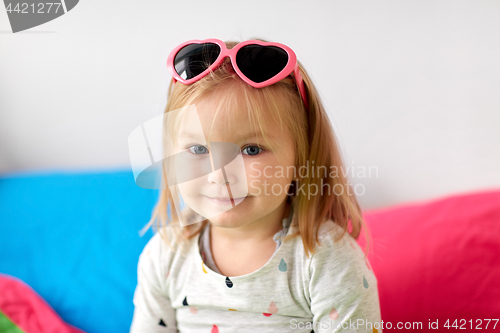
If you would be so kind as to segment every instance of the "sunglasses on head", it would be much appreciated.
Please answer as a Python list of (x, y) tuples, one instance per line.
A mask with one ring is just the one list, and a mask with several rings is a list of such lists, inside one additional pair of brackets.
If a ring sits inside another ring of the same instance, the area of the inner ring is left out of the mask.
[(205, 40), (191, 40), (183, 43), (176, 47), (170, 54), (167, 61), (167, 66), (175, 82), (179, 81), (185, 84), (190, 84), (199, 80), (218, 67), (226, 57), (230, 58), (232, 66), (239, 77), (254, 88), (262, 88), (273, 84), (285, 78), (293, 72), (298, 90), (307, 109), (308, 103), (303, 82), (294, 51), (284, 44), (251, 40), (241, 42), (231, 49), (227, 49), (226, 45), (223, 41), (216, 39), (207, 39)]

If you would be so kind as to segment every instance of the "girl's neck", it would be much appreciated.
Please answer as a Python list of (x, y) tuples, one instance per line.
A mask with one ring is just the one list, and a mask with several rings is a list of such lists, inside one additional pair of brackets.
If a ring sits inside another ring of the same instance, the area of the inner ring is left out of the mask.
[(211, 230), (210, 232), (211, 244), (227, 245), (232, 248), (235, 245), (251, 245), (268, 242), (273, 239), (273, 236), (282, 229), (282, 220), (290, 213), (290, 204), (285, 200), (278, 208), (261, 219), (237, 228), (226, 228), (210, 225)]

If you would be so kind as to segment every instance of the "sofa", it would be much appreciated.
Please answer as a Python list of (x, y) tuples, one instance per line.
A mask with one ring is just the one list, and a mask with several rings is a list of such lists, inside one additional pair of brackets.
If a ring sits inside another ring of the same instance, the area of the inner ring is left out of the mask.
[[(125, 169), (112, 171), (19, 173), (0, 176), (0, 273), (14, 277), (32, 288), (63, 321), (85, 332), (98, 333), (129, 332), (133, 312), (133, 296), (137, 280), (137, 262), (142, 249), (153, 234), (151, 229), (141, 238), (138, 232), (149, 220), (159, 192), (138, 187), (135, 183), (132, 171)], [(421, 322), (423, 327), (409, 329), (421, 332), (449, 332), (459, 328), (465, 320), (467, 331), (480, 327), (485, 331), (500, 331), (500, 323), (493, 329), (494, 322), (490, 321), (488, 329), (484, 320), (500, 318), (500, 189), (490, 189), (440, 197), (430, 200), (365, 211), (364, 215), (371, 234), (369, 261), (378, 281), (382, 319), (386, 323), (390, 322), (393, 330), (409, 323)], [(366, 238), (363, 233), (358, 242), (362, 247), (366, 246)], [(455, 319), (457, 328), (452, 326)]]

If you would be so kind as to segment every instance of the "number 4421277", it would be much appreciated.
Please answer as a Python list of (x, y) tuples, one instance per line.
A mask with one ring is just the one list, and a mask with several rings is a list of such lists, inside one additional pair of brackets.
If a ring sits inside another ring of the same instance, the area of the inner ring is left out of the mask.
[(61, 3), (39, 3), (35, 5), (34, 3), (30, 4), (26, 3), (17, 3), (13, 8), (12, 3), (9, 2), (5, 10), (9, 13), (15, 12), (18, 13), (56, 13), (60, 10)]
[(490, 328), (491, 329), (495, 329), (499, 320), (500, 319), (479, 319), (473, 320), (457, 319), (450, 324), (450, 319), (448, 319), (443, 326), (449, 329), (486, 329)]

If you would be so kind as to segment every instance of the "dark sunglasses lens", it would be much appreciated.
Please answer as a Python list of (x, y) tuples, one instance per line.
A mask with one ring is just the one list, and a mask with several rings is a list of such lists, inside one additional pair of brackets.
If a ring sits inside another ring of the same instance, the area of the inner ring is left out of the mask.
[(239, 68), (246, 77), (254, 82), (258, 83), (266, 81), (275, 76), (283, 70), (287, 64), (289, 59), (286, 51), (278, 47), (272, 46), (248, 45), (241, 48), (238, 52), (236, 57), (236, 61)]
[(217, 44), (211, 43), (205, 43), (203, 44), (191, 44), (184, 47), (176, 54), (174, 61), (174, 66), (177, 73), (181, 78), (188, 80), (200, 74), (216, 61), (221, 52), (220, 48)]

